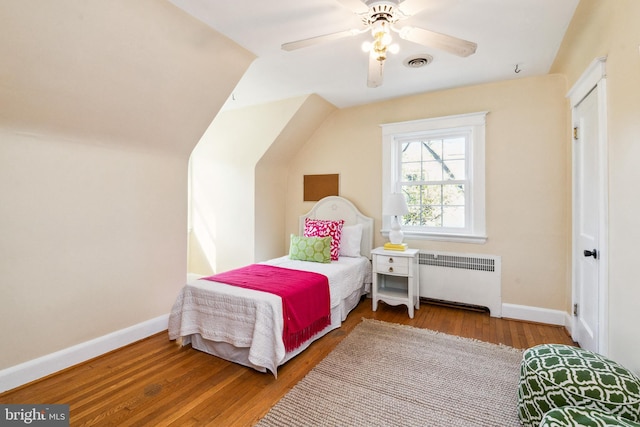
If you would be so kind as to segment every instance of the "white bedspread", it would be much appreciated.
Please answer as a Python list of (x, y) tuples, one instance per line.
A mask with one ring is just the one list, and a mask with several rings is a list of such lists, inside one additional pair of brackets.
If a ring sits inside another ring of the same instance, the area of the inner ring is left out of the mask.
[[(268, 293), (200, 279), (191, 281), (182, 289), (172, 309), (169, 321), (169, 339), (174, 340), (182, 337), (182, 345), (191, 343), (191, 334), (199, 334), (207, 340), (229, 343), (236, 347), (249, 348), (249, 360), (253, 365), (267, 369), (276, 374), (278, 366), (285, 361), (286, 354), (282, 335), (283, 327), (282, 304), (279, 296)], [(287, 255), (264, 263), (281, 267), (315, 272), (328, 276), (332, 309), (340, 304), (342, 300), (371, 281), (371, 263), (366, 257), (354, 258), (343, 257), (328, 264), (290, 260)]]

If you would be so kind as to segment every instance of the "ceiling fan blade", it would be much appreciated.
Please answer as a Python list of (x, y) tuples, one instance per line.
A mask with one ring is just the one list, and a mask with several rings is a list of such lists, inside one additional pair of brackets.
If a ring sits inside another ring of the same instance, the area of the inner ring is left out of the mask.
[(403, 14), (407, 16), (412, 16), (425, 10), (431, 8), (430, 4), (434, 2), (432, 1), (428, 2), (424, 0), (400, 0), (399, 7)]
[(359, 14), (366, 13), (369, 9), (369, 7), (364, 3), (360, 0), (338, 0), (338, 2), (342, 4), (345, 7), (353, 11), (354, 13)]
[(381, 86), (383, 82), (384, 61), (378, 61), (377, 56), (374, 52), (370, 52), (369, 61), (367, 81), (367, 86), (371, 88), (375, 88)]
[(462, 57), (466, 57), (476, 52), (477, 44), (472, 42), (461, 39), (455, 37), (416, 27), (406, 26), (399, 30), (399, 34), (401, 38), (415, 43), (443, 50)]
[(325, 42), (331, 41), (358, 34), (358, 30), (347, 30), (343, 31), (314, 37), (296, 41), (285, 43), (281, 45), (281, 48), (286, 51), (290, 51), (306, 47)]

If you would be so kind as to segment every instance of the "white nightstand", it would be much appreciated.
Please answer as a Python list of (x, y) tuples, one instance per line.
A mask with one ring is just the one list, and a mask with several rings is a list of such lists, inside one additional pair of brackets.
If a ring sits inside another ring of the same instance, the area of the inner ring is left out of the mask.
[(399, 305), (403, 304), (407, 306), (410, 319), (414, 317), (414, 308), (419, 310), (419, 289), (418, 249), (407, 249), (403, 251), (390, 251), (381, 247), (372, 250), (373, 272), (372, 297), (372, 310), (377, 311), (378, 300), (391, 305)]

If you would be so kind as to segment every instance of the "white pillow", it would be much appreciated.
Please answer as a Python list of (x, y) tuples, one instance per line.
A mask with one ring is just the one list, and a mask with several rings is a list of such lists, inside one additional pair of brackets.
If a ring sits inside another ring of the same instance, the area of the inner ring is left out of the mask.
[(347, 257), (358, 257), (361, 255), (360, 252), (361, 241), (363, 230), (363, 224), (357, 224), (355, 225), (347, 226), (343, 226), (342, 231), (342, 235), (340, 245), (339, 255)]

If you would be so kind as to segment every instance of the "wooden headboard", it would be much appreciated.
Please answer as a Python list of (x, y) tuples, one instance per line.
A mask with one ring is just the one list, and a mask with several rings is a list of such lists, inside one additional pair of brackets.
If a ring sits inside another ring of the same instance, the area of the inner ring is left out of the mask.
[(309, 212), (299, 217), (299, 223), (300, 235), (304, 233), (305, 221), (306, 218), (333, 220), (344, 220), (346, 225), (350, 225), (363, 224), (363, 231), (361, 243), (361, 254), (371, 259), (371, 252), (373, 245), (373, 228), (374, 222), (373, 218), (367, 217), (358, 210), (353, 203), (346, 199), (338, 196), (328, 196), (317, 202)]

